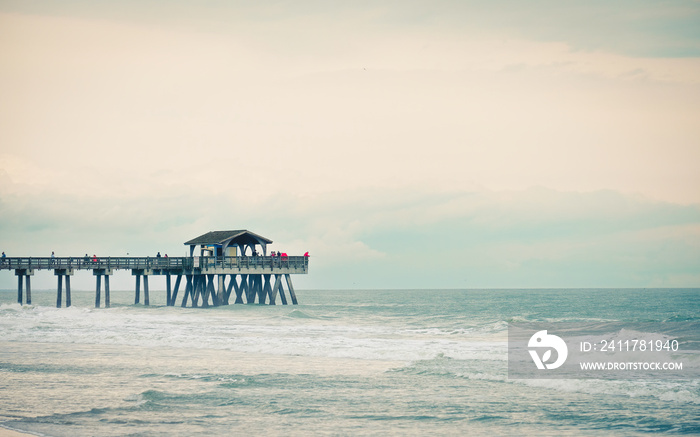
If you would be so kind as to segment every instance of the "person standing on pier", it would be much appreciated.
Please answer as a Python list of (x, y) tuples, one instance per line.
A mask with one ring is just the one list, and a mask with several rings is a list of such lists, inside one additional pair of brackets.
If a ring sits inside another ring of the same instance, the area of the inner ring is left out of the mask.
[(55, 263), (55, 253), (56, 252), (52, 251), (51, 256), (51, 265), (54, 265)]

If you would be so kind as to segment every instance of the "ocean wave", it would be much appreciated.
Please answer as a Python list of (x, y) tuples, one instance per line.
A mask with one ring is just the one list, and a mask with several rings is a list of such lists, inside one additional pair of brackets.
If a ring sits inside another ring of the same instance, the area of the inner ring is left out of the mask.
[(648, 397), (671, 403), (699, 405), (700, 401), (700, 388), (697, 380), (679, 382), (675, 381), (650, 381), (618, 380), (562, 379), (555, 380), (533, 379), (531, 380), (511, 380), (511, 382), (538, 388), (543, 388), (565, 392), (578, 392), (596, 395), (611, 395), (622, 396), (631, 398)]
[(424, 376), (432, 376), (475, 380), (498, 381), (504, 382), (507, 377), (507, 370), (503, 358), (499, 355), (487, 353), (475, 355), (469, 360), (453, 358), (443, 353), (439, 353), (430, 359), (414, 361), (407, 365), (399, 368), (393, 369), (392, 372), (405, 373)]
[(300, 311), (302, 310), (297, 310), (295, 309), (285, 315), (285, 317), (297, 319), (317, 319), (318, 317), (312, 315), (306, 312)]

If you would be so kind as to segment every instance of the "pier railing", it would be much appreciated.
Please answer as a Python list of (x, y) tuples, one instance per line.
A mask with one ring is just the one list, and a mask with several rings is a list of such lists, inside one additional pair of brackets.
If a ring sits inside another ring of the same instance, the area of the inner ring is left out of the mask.
[(267, 270), (272, 271), (284, 269), (291, 269), (306, 273), (308, 268), (308, 257), (300, 256), (279, 257), (261, 256), (239, 256), (235, 257), (77, 257), (9, 257), (0, 259), (0, 270), (23, 269), (52, 270), (73, 269), (85, 270), (106, 269), (141, 269), (164, 270), (178, 270), (189, 271), (194, 270), (226, 269)]
[(257, 256), (243, 257), (240, 256), (236, 257), (197, 257), (193, 258), (194, 264), (194, 268), (200, 268), (203, 270), (214, 268), (235, 269), (254, 269), (273, 270), (280, 268), (302, 270), (306, 270), (308, 266), (308, 257), (300, 256), (283, 257)]

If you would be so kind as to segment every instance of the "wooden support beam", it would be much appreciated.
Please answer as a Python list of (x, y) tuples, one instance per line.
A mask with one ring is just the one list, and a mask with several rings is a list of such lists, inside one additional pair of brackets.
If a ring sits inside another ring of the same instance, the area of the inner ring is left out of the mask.
[(190, 297), (190, 303), (191, 307), (196, 307), (197, 305), (199, 289), (199, 279), (200, 275), (193, 275), (192, 287)]
[(274, 284), (272, 287), (270, 294), (270, 305), (276, 305), (276, 298), (280, 287), (281, 279), (281, 275), (275, 275), (276, 279)]
[(224, 305), (229, 305), (229, 300), (235, 283), (237, 289), (236, 278), (237, 275), (233, 274), (232, 274), (230, 275), (229, 276), (229, 283), (226, 289), (225, 294)]
[(31, 280), (31, 275), (26, 275), (26, 302), (29, 306), (30, 305), (32, 301), (31, 294), (31, 285), (30, 278)]
[(292, 283), (290, 274), (285, 274), (285, 276), (288, 288), (289, 293), (293, 304), (296, 305), (298, 304), (297, 300)]
[[(23, 296), (26, 300), (24, 301), (28, 304), (31, 304), (31, 283), (30, 276), (33, 275), (33, 269), (15, 269), (15, 274), (18, 278), (18, 303), (23, 304)], [(24, 294), (23, 287), (26, 283), (26, 294)]]
[(101, 295), (101, 281), (102, 275), (97, 274), (96, 277), (96, 287), (95, 304), (95, 308), (99, 308), (100, 307)]
[(261, 292), (261, 280), (260, 275), (255, 274), (257, 275), (253, 275), (254, 277), (253, 282), (254, 280), (253, 298), (254, 302), (257, 301), (258, 303), (262, 303), (259, 300)]
[(176, 280), (175, 285), (172, 296), (171, 297), (170, 306), (174, 306), (176, 301), (181, 281), (182, 277), (182, 274), (178, 274)]
[(283, 275), (279, 274), (281, 275), (277, 275), (280, 280), (279, 285), (279, 293), (283, 304), (286, 305), (288, 304), (287, 298), (286, 298), (284, 290), (283, 283), (281, 280), (283, 276)]
[(56, 307), (61, 309), (62, 301), (63, 279), (63, 275), (59, 274), (57, 276), (57, 298)]
[(225, 300), (225, 275), (219, 274), (218, 277), (218, 282), (217, 305), (223, 305)]
[(220, 293), (221, 288), (217, 289), (217, 284), (218, 280), (215, 276), (212, 280), (212, 289), (211, 293), (214, 307), (215, 306), (219, 306), (222, 304), (222, 300), (223, 296), (220, 296), (221, 292)]
[(18, 303), (21, 304), (23, 303), (23, 278), (24, 274), (17, 274), (16, 272), (18, 279)]
[(150, 305), (149, 290), (149, 275), (143, 275), (144, 281), (144, 303), (145, 307)]
[(65, 275), (65, 279), (66, 293), (65, 298), (66, 296), (66, 308), (70, 307), (72, 303), (71, 300), (71, 294), (70, 279), (70, 275)]
[(202, 303), (198, 306), (204, 307), (204, 296), (206, 291), (207, 285), (207, 276), (205, 275), (199, 275), (199, 283), (198, 290), (199, 288), (198, 297), (202, 299)]
[(272, 288), (270, 284), (270, 280), (271, 276), (270, 274), (264, 274), (263, 276), (264, 278), (263, 295), (269, 297), (269, 298), (270, 305), (275, 305), (275, 304), (272, 298)]
[(203, 307), (209, 307), (209, 297), (211, 296), (213, 301), (214, 287), (213, 283), (214, 279), (214, 275), (205, 275), (205, 280), (206, 282), (204, 290), (203, 301)]
[(256, 277), (256, 289), (258, 297), (258, 303), (262, 305), (266, 303), (267, 292), (265, 290), (263, 286), (263, 275), (255, 275)]
[(209, 305), (209, 297), (210, 287), (209, 289), (210, 282), (207, 281), (208, 277), (208, 275), (203, 275), (201, 279), (205, 282), (204, 283), (201, 290), (203, 291), (201, 292), (202, 298), (202, 307), (208, 307)]
[(202, 303), (198, 306), (204, 307), (204, 297), (206, 292), (207, 286), (207, 276), (205, 275), (200, 275), (199, 282), (199, 290), (198, 297), (202, 299)]
[(243, 298), (243, 294), (246, 293), (247, 287), (247, 275), (243, 274), (245, 275), (241, 275), (241, 282), (240, 287), (236, 281), (235, 274), (233, 279), (234, 281), (234, 288), (236, 293), (236, 297), (235, 304), (244, 304)]
[(57, 292), (56, 307), (61, 309), (63, 298), (63, 281), (65, 277), (66, 291), (66, 308), (71, 306), (70, 276), (73, 272), (72, 269), (54, 269), (54, 275), (57, 276)]
[(166, 306), (170, 306), (171, 304), (172, 291), (171, 290), (171, 278), (170, 274), (166, 274)]
[(192, 295), (193, 291), (193, 275), (189, 274), (186, 274), (186, 284), (185, 291), (181, 305), (181, 307), (186, 307), (187, 302), (188, 298)]
[(248, 275), (248, 288), (246, 294), (246, 302), (247, 304), (251, 304), (255, 303), (255, 298), (256, 294), (255, 289), (255, 275), (250, 274), (252, 275)]
[(136, 274), (135, 293), (135, 299), (134, 304), (139, 304), (140, 302), (140, 290), (141, 276), (140, 274)]
[(202, 276), (203, 275), (194, 275), (194, 283), (192, 299), (192, 307), (197, 307), (198, 305), (199, 298), (201, 293), (201, 286), (203, 281)]
[(107, 273), (104, 278), (105, 286), (105, 308), (110, 308), (110, 277)]

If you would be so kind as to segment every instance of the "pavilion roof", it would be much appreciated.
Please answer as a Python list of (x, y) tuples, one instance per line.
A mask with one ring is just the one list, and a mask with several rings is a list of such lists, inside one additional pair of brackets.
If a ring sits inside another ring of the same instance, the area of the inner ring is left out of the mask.
[(186, 245), (224, 245), (228, 242), (233, 242), (241, 244), (271, 244), (273, 241), (266, 238), (246, 230), (230, 230), (226, 231), (211, 231), (184, 243)]

